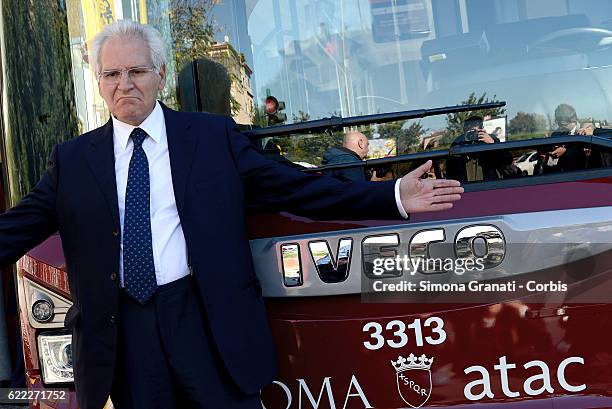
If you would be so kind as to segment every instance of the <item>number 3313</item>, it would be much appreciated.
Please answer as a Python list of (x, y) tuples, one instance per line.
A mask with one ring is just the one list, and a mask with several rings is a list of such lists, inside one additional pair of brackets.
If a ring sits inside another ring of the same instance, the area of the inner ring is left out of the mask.
[[(416, 319), (408, 325), (403, 321), (399, 320), (393, 320), (387, 323), (384, 327), (378, 322), (369, 322), (364, 325), (363, 332), (369, 334), (369, 340), (363, 342), (364, 346), (369, 350), (377, 350), (382, 348), (385, 344), (394, 349), (405, 347), (409, 341), (409, 336), (408, 332), (413, 335), (416, 346), (421, 347), (426, 343), (430, 345), (437, 345), (443, 343), (446, 339), (446, 333), (444, 329), (444, 321), (438, 317), (429, 317), (422, 324), (421, 319)], [(423, 335), (424, 330), (431, 335)]]

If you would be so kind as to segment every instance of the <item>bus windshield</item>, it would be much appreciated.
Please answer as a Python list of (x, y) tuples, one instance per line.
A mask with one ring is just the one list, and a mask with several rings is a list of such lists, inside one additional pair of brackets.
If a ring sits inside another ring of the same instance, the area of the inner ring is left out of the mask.
[[(109, 117), (97, 92), (87, 51), (94, 34), (104, 25), (117, 19), (132, 19), (152, 24), (163, 33), (168, 45), (168, 81), (161, 99), (170, 106), (182, 110), (230, 113), (239, 124), (255, 127), (294, 123), (334, 116), (346, 117), (472, 103), (506, 100), (507, 107), (370, 126), (359, 130), (369, 139), (368, 159), (449, 147), (462, 132), (466, 118), (476, 115), (482, 117), (482, 127), (499, 142), (548, 136), (555, 132), (591, 134), (598, 128), (607, 128), (612, 108), (612, 11), (607, 0), (356, 0), (306, 0), (286, 2), (278, 0), (199, 0), (87, 2), (67, 0), (67, 7), (77, 108), (83, 131), (99, 126)], [(262, 141), (304, 167), (322, 165), (326, 149), (342, 143), (343, 134), (328, 134)]]

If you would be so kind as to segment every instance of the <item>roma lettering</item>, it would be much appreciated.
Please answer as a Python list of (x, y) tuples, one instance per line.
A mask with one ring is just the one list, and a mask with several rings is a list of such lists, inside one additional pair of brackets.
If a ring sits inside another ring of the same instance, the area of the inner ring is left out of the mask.
[[(341, 409), (352, 407), (356, 404), (362, 404), (364, 409), (374, 408), (369, 402), (364, 392), (355, 375), (352, 375), (348, 387), (344, 393), (345, 387), (341, 387), (339, 392), (337, 385), (332, 386), (332, 377), (325, 377), (320, 387), (318, 386), (308, 385), (305, 379), (296, 379), (297, 385), (297, 401), (294, 401), (294, 393), (291, 388), (281, 381), (274, 381), (271, 387), (275, 387), (280, 388), (286, 399), (284, 409), (316, 409), (320, 408)], [(343, 396), (343, 400), (337, 400), (338, 396)], [(266, 409), (266, 406), (262, 404), (263, 408)]]

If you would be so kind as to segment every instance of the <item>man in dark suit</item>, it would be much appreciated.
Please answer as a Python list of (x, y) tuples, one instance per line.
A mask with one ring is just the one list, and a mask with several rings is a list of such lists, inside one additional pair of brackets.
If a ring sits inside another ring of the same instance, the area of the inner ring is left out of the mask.
[(100, 92), (113, 116), (104, 126), (54, 147), (47, 172), (36, 186), (17, 206), (0, 216), (0, 266), (8, 265), (54, 232), (60, 231), (74, 306), (68, 311), (65, 323), (72, 330), (74, 373), (78, 401), (82, 409), (102, 408), (110, 394), (116, 408), (260, 408), (259, 391), (276, 377), (275, 353), (258, 282), (254, 272), (245, 227), (245, 203), (255, 200), (273, 210), (283, 209), (315, 218), (399, 218), (409, 212), (448, 209), (463, 191), (458, 182), (419, 179), (432, 164), (428, 163), (396, 182), (364, 183), (338, 181), (322, 175), (308, 175), (262, 157), (251, 143), (237, 131), (231, 118), (198, 113), (176, 113), (155, 100), (165, 81), (164, 48), (160, 34), (151, 27), (124, 21), (106, 27), (95, 39), (93, 45)]

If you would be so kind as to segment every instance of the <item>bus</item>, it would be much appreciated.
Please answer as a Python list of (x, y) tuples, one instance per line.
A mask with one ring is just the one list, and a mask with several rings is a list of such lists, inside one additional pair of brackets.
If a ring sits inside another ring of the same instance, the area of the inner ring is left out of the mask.
[[(394, 180), (429, 160), (434, 164), (425, 177), (460, 179), (467, 191), (453, 209), (394, 220), (315, 220), (284, 212), (271, 212), (254, 204), (247, 209), (250, 243), (257, 275), (252, 290), (264, 298), (278, 353), (279, 377), (260, 394), (266, 409), (463, 407), (469, 403), (484, 408), (612, 408), (612, 348), (608, 340), (612, 321), (612, 235), (612, 8), (606, 0), (270, 0), (47, 0), (3, 4), (0, 46), (2, 53), (1, 143), (3, 210), (12, 206), (32, 188), (44, 170), (53, 145), (103, 125), (110, 116), (99, 93), (89, 52), (94, 34), (117, 19), (130, 19), (155, 26), (166, 40), (168, 80), (158, 99), (176, 110), (210, 112), (231, 116), (265, 156), (303, 171), (347, 177), (350, 168), (366, 180)], [(3, 274), (0, 308), (0, 382), (28, 389), (18, 398), (35, 408), (77, 409), (72, 367), (72, 330), (77, 327), (60, 237), (56, 234), (30, 251)], [(361, 133), (370, 146), (363, 159), (329, 163), (330, 152), (343, 146), (348, 133)]]

